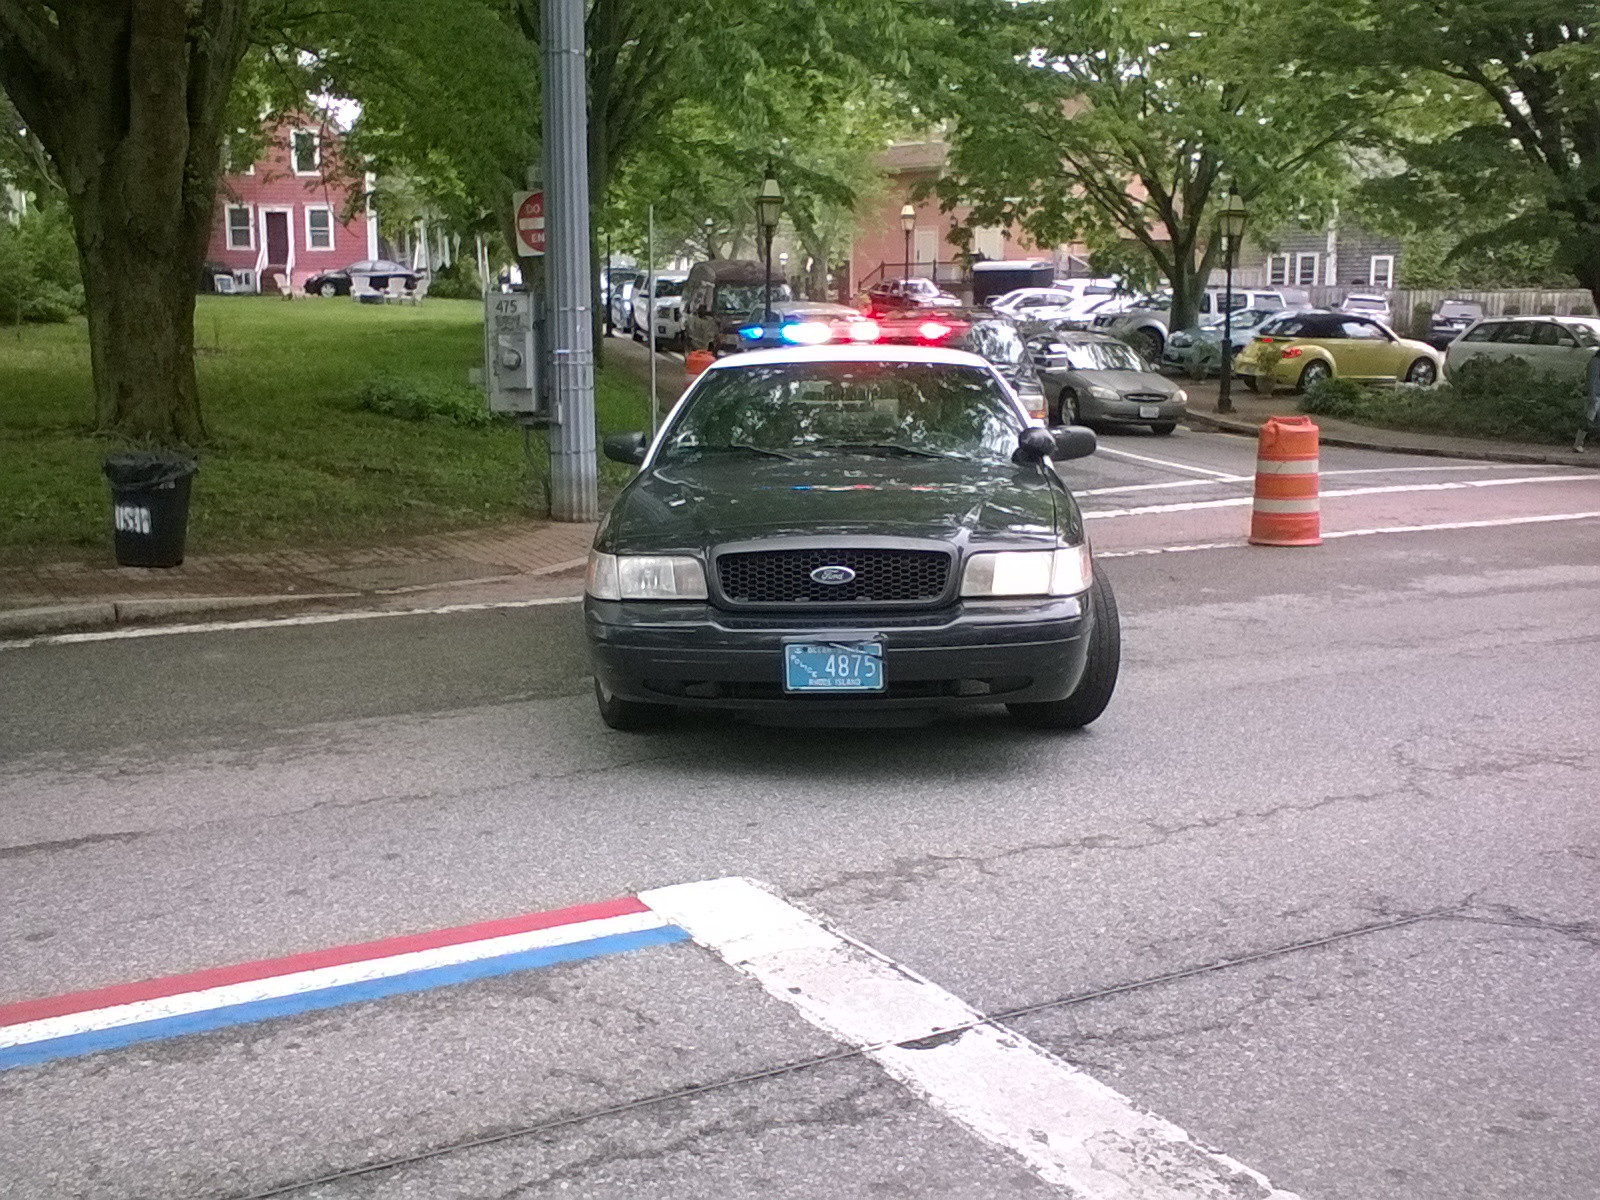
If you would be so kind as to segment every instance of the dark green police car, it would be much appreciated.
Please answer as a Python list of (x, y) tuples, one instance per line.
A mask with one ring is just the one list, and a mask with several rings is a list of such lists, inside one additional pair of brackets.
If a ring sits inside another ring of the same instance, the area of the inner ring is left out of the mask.
[(770, 719), (847, 723), (1003, 703), (1026, 724), (1065, 729), (1083, 726), (1102, 714), (1113, 692), (1120, 656), (1119, 618), (1108, 581), (1095, 571), (1079, 509), (1052, 462), (1093, 453), (1095, 437), (1088, 429), (1035, 425), (1005, 379), (984, 359), (964, 352), (916, 347), (829, 346), (734, 355), (709, 367), (679, 401), (651, 445), (641, 433), (607, 438), (606, 455), (641, 467), (600, 525), (589, 564), (584, 613), (601, 717), (612, 728), (633, 729), (653, 723), (675, 708), (725, 709)]

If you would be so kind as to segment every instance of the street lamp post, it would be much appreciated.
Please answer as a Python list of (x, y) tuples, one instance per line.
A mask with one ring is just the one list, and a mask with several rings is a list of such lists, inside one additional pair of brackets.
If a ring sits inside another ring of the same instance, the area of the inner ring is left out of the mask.
[(1232, 413), (1231, 387), (1233, 372), (1233, 349), (1231, 337), (1233, 286), (1233, 272), (1238, 242), (1243, 233), (1247, 215), (1245, 203), (1232, 186), (1219, 217), (1219, 228), (1224, 240), (1225, 270), (1225, 282), (1222, 360), (1217, 409), (1219, 413)]
[(764, 296), (765, 312), (762, 320), (769, 319), (771, 301), (772, 243), (781, 212), (783, 198), (776, 179), (769, 173), (764, 180), (755, 202), (757, 223), (760, 229), (764, 244), (765, 283)]
[(705, 242), (707, 257), (709, 259), (715, 259), (713, 240), (714, 223), (713, 218), (708, 217), (704, 221)]
[(916, 217), (915, 210), (912, 204), (908, 202), (902, 208), (900, 214), (900, 221), (904, 237), (904, 278), (911, 278), (911, 250), (912, 234), (915, 224)]

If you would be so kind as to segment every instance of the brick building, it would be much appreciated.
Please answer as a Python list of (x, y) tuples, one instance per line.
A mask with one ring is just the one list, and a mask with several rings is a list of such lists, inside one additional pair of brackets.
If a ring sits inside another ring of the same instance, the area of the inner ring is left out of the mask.
[(377, 221), (369, 203), (366, 173), (345, 159), (339, 129), (325, 117), (293, 114), (276, 118), (266, 129), (266, 145), (258, 161), (224, 175), (220, 184), (207, 261), (226, 267), (234, 278), (236, 290), (251, 292), (299, 290), (310, 275), (379, 256)]

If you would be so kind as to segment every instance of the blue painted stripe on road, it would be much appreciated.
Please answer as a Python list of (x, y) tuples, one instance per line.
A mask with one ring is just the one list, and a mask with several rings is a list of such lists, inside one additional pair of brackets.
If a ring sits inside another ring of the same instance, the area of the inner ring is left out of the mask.
[(136, 1043), (171, 1038), (408, 993), (418, 992), (515, 972), (687, 940), (688, 934), (677, 926), (670, 925), (634, 932), (615, 934), (573, 943), (532, 949), (521, 952), (207, 1010), (0, 1048), (0, 1070), (125, 1047)]

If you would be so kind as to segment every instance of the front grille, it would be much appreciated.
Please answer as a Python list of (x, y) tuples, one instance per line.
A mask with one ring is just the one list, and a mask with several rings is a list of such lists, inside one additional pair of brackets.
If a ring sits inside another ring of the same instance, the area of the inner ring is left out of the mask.
[(1128, 401), (1148, 404), (1155, 403), (1163, 403), (1171, 398), (1165, 394), (1137, 393), (1129, 393), (1122, 398)]
[[(866, 549), (800, 549), (726, 553), (716, 559), (721, 594), (732, 604), (934, 603), (945, 596), (952, 562), (948, 553), (934, 550)], [(843, 584), (825, 584), (810, 578), (813, 570), (830, 566), (845, 567), (854, 572), (854, 578)]]

